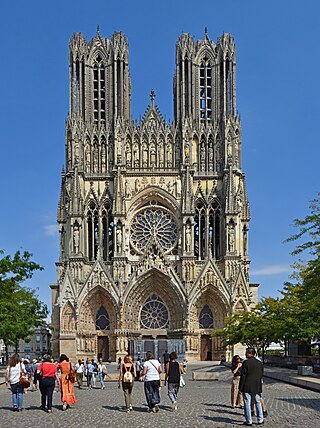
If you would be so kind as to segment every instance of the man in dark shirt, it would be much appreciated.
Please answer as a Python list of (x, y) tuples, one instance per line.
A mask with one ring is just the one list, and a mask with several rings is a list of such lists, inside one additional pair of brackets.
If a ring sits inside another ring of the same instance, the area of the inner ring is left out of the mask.
[(169, 354), (167, 350), (165, 350), (165, 354), (164, 352), (163, 356), (164, 372), (166, 372), (166, 366), (170, 359)]
[(258, 420), (258, 425), (264, 424), (263, 415), (260, 399), (260, 395), (262, 391), (263, 366), (262, 362), (255, 358), (255, 350), (252, 348), (246, 348), (246, 357), (247, 359), (243, 361), (241, 375), (240, 379), (239, 390), (243, 393), (244, 403), (244, 410), (245, 420), (244, 424), (248, 426), (252, 426), (251, 406), (250, 408), (251, 399), (255, 403), (257, 416)]

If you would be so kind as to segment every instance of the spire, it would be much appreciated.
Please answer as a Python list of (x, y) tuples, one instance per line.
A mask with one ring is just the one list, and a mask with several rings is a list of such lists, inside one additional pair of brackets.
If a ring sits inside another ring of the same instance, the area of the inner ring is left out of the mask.
[(155, 92), (153, 88), (150, 93), (150, 95), (151, 105), (154, 106), (155, 94)]
[(97, 31), (96, 32), (97, 36), (100, 36), (100, 26), (98, 23), (97, 27)]

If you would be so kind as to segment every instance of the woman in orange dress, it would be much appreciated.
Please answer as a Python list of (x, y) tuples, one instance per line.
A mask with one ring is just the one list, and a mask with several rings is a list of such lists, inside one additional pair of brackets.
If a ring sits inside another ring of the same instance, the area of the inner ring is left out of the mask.
[(57, 369), (61, 371), (60, 382), (61, 400), (63, 404), (63, 411), (70, 407), (70, 405), (76, 403), (77, 401), (75, 397), (74, 390), (75, 374), (75, 370), (68, 357), (64, 353), (60, 357), (59, 363)]

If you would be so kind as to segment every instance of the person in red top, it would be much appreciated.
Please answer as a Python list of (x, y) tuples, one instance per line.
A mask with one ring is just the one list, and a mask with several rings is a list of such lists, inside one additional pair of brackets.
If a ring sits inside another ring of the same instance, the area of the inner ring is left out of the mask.
[(55, 364), (51, 362), (51, 356), (46, 354), (43, 358), (43, 362), (38, 366), (37, 371), (38, 374), (42, 373), (41, 380), (39, 384), (41, 395), (41, 409), (45, 410), (46, 404), (47, 402), (47, 407), (48, 413), (52, 413), (52, 398), (56, 379), (59, 385), (59, 382), (57, 372), (57, 368)]

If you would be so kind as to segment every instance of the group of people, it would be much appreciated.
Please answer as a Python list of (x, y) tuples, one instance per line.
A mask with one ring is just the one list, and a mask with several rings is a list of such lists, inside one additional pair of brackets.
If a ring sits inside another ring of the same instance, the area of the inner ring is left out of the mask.
[(254, 406), (256, 409), (256, 413), (258, 421), (258, 425), (264, 424), (264, 418), (268, 415), (263, 398), (262, 399), (263, 365), (261, 361), (258, 357), (254, 348), (247, 348), (246, 353), (246, 359), (242, 362), (239, 355), (235, 355), (232, 360), (231, 368), (233, 376), (231, 391), (231, 404), (232, 408), (239, 407), (244, 409), (245, 422), (243, 423), (247, 426), (252, 426), (252, 416), (254, 416)]
[[(118, 383), (119, 389), (122, 384), (126, 408), (128, 413), (133, 410), (132, 399), (132, 393), (134, 384), (134, 380), (139, 380), (144, 382), (144, 390), (149, 412), (153, 412), (155, 413), (159, 411), (160, 397), (160, 389), (162, 385), (161, 377), (162, 369), (161, 364), (150, 351), (146, 353), (146, 358), (142, 366), (138, 358), (139, 375), (137, 372), (137, 368), (132, 359), (131, 355), (125, 356), (123, 364), (120, 365)], [(177, 362), (177, 355), (174, 351), (167, 355), (169, 356), (169, 360), (165, 363), (165, 373), (164, 384), (168, 383), (168, 395), (172, 405), (172, 410), (176, 410), (177, 408), (178, 393), (181, 380), (181, 376), (185, 371), (182, 365)]]
[(10, 359), (6, 372), (6, 386), (10, 385), (12, 396), (12, 405), (14, 411), (22, 411), (24, 389), (30, 385), (30, 381), (33, 381), (32, 389), (37, 389), (37, 385), (38, 381), (41, 395), (41, 403), (40, 408), (47, 411), (48, 413), (52, 413), (52, 402), (53, 394), (56, 382), (61, 393), (62, 408), (65, 410), (72, 404), (77, 402), (74, 393), (75, 371), (73, 366), (65, 354), (61, 355), (59, 361), (53, 362), (51, 355), (44, 355), (39, 365), (34, 359), (33, 364), (36, 368), (32, 377), (32, 369), (28, 370), (29, 362), (24, 363), (20, 360), (18, 355), (14, 354)]
[(87, 382), (87, 387), (91, 389), (92, 388), (96, 388), (96, 384), (97, 378), (99, 378), (101, 389), (105, 388), (104, 382), (105, 378), (108, 374), (106, 365), (103, 362), (101, 358), (97, 362), (93, 359), (84, 361), (79, 359), (75, 366), (76, 376), (76, 381), (80, 390), (83, 384), (83, 378), (85, 374)]

